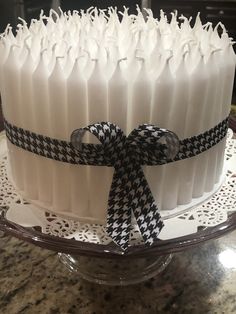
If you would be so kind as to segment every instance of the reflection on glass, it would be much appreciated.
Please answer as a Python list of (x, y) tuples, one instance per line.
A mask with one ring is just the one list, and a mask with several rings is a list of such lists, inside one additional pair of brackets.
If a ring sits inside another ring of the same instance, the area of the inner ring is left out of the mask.
[(231, 268), (236, 269), (236, 251), (235, 251), (231, 249), (226, 249), (219, 254), (218, 258), (222, 265), (226, 268)]

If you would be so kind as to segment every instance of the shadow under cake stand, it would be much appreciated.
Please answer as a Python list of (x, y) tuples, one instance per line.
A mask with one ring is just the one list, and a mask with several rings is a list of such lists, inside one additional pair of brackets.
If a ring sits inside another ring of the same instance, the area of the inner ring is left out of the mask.
[(163, 271), (170, 261), (173, 253), (179, 252), (208, 240), (219, 237), (232, 230), (236, 229), (236, 140), (232, 139), (233, 132), (229, 131), (227, 137), (227, 144), (225, 158), (226, 169), (224, 179), (215, 187), (213, 192), (195, 200), (188, 206), (178, 206), (175, 210), (165, 212), (163, 217), (165, 225), (160, 235), (160, 240), (148, 247), (144, 245), (137, 226), (132, 226), (130, 245), (129, 249), (125, 253), (115, 245), (107, 235), (104, 226), (97, 224), (83, 224), (76, 220), (63, 218), (39, 208), (35, 205), (24, 200), (17, 192), (7, 178), (7, 156), (6, 139), (3, 131), (0, 136), (0, 169), (1, 173), (0, 222), (0, 230), (41, 247), (58, 252), (59, 259), (69, 270), (78, 274), (84, 279), (101, 284), (118, 285), (126, 285), (141, 282), (150, 278)]

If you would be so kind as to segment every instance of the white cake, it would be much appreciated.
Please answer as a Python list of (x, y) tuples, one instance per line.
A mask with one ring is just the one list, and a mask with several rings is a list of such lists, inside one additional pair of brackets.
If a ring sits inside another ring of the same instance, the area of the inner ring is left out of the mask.
[[(81, 14), (75, 12), (58, 16), (53, 10), (47, 19), (42, 13), (38, 21), (33, 20), (28, 28), (25, 23), (18, 25), (17, 35), (13, 36), (11, 28), (7, 28), (0, 42), (0, 55), (1, 91), (4, 115), (6, 120), (14, 125), (36, 133), (63, 140), (69, 141), (72, 131), (100, 121), (109, 121), (119, 125), (127, 135), (140, 124), (149, 123), (173, 131), (182, 139), (196, 135), (213, 127), (228, 116), (230, 108), (235, 64), (235, 58), (231, 41), (223, 26), (219, 25), (213, 29), (211, 25), (203, 26), (198, 16), (192, 28), (188, 20), (182, 16), (178, 21), (175, 15), (169, 23), (162, 11), (160, 20), (154, 19), (150, 10), (146, 22), (139, 10), (136, 17), (124, 11), (120, 22), (115, 10), (110, 8), (106, 13), (93, 9)], [(11, 173), (10, 177), (18, 191), (28, 200), (53, 212), (87, 221), (105, 222), (108, 198), (113, 172), (113, 168), (93, 166), (74, 165), (48, 159), (26, 151), (8, 142), (9, 158)], [(162, 212), (173, 211), (180, 205), (191, 206), (193, 200), (213, 191), (220, 180), (222, 174), (225, 139), (214, 147), (195, 157), (161, 166), (144, 167), (145, 175), (157, 204)], [(220, 26), (223, 30), (221, 36), (217, 35)]]

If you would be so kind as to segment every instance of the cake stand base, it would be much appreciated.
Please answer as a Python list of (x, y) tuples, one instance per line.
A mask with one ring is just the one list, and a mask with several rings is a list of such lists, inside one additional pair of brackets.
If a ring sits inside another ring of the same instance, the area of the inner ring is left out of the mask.
[(93, 283), (117, 286), (122, 286), (140, 283), (157, 275), (165, 269), (172, 259), (172, 254), (162, 256), (140, 257), (133, 259), (113, 259), (97, 257), (78, 256), (61, 253), (58, 253), (59, 259), (67, 268), (70, 272), (77, 273), (82, 278)]

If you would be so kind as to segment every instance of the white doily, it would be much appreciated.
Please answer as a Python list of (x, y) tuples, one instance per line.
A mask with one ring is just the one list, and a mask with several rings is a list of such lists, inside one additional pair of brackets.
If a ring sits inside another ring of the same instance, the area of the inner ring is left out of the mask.
[[(43, 233), (53, 235), (70, 239), (71, 238), (85, 242), (100, 244), (107, 244), (112, 241), (107, 235), (104, 226), (97, 224), (83, 224), (78, 221), (66, 219), (60, 217), (56, 215), (37, 208), (36, 206), (27, 202), (17, 193), (15, 189), (8, 180), (6, 168), (7, 166), (7, 151), (5, 134), (1, 132), (0, 139), (0, 179), (1, 183), (0, 190), (0, 209), (5, 215), (7, 219), (20, 225), (27, 227), (40, 227)], [(228, 217), (228, 213), (236, 211), (236, 140), (232, 139), (233, 132), (230, 129), (227, 136), (227, 144), (225, 158), (227, 165), (226, 181), (216, 193), (207, 201), (196, 207), (191, 209), (184, 213), (176, 216), (165, 219), (165, 227), (160, 234), (160, 239), (165, 240), (196, 233), (200, 227), (208, 227), (215, 226), (226, 221)], [(139, 231), (135, 225), (131, 233), (131, 244), (138, 244), (142, 242)]]

